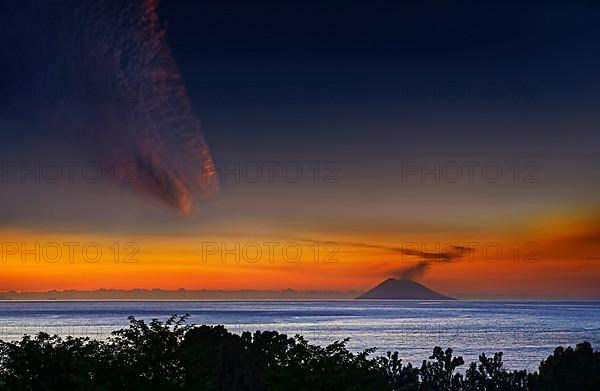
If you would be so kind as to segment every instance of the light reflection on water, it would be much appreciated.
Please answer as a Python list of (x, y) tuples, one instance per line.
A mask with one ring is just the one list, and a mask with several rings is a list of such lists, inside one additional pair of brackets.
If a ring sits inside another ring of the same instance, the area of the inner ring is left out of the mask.
[(503, 351), (505, 364), (510, 368), (525, 368), (532, 370), (559, 345), (573, 345), (584, 340), (590, 341), (596, 349), (600, 346), (600, 302), (514, 302), (458, 301), (425, 302), (413, 301), (233, 301), (85, 302), (81, 301), (73, 302), (0, 302), (0, 337), (5, 340), (16, 339), (23, 335), (45, 331), (52, 334), (106, 338), (113, 330), (126, 326), (129, 314), (145, 320), (156, 318), (163, 320), (172, 314), (190, 313), (189, 322), (197, 324), (223, 324), (232, 332), (263, 330), (276, 330), (289, 335), (302, 334), (312, 343), (324, 344), (350, 337), (348, 347), (354, 351), (376, 346), (379, 353), (397, 349), (404, 360), (417, 365), (431, 354), (433, 346), (451, 347), (468, 362), (476, 359), (481, 352), (491, 353)]

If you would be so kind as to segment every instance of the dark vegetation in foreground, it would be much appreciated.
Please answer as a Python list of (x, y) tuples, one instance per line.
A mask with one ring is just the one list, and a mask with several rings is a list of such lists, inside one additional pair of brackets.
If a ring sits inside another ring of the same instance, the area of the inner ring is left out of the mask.
[(232, 334), (222, 326), (192, 326), (185, 323), (186, 317), (172, 317), (163, 323), (155, 319), (149, 323), (130, 317), (130, 327), (115, 332), (109, 339), (102, 341), (86, 338), (61, 337), (40, 333), (34, 337), (25, 336), (18, 342), (0, 342), (0, 390), (233, 390), (440, 390), (600, 390), (600, 352), (594, 352), (589, 343), (579, 343), (575, 349), (558, 347), (550, 357), (540, 363), (539, 372), (509, 371), (503, 368), (502, 352), (489, 357), (484, 354), (461, 373), (456, 370), (464, 364), (462, 357), (453, 357), (451, 349), (433, 348), (433, 354), (418, 367), (403, 364), (397, 352), (381, 356), (373, 355), (374, 348), (357, 354), (349, 352), (345, 346), (346, 341), (336, 342), (326, 347), (311, 345), (299, 335), (293, 338), (274, 332)]

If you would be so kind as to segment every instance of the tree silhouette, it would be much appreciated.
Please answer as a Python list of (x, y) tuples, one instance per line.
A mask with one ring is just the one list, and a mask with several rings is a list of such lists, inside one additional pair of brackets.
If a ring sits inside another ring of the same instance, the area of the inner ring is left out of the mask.
[(561, 347), (556, 348), (553, 355), (551, 355), (539, 365), (539, 374), (533, 374), (530, 378), (530, 383), (531, 389), (543, 391), (556, 390), (570, 390), (587, 391), (600, 390), (600, 352), (594, 352), (590, 343), (584, 342), (576, 345), (575, 349), (569, 347), (565, 349)]
[(600, 390), (600, 356), (587, 341), (577, 345), (575, 349), (558, 347), (539, 367), (539, 372), (509, 371), (504, 368), (501, 352), (490, 357), (481, 354), (477, 363), (471, 363), (463, 375), (458, 370), (464, 363), (463, 357), (454, 357), (452, 349), (434, 348), (432, 354), (419, 368), (403, 364), (397, 352), (388, 352), (383, 356), (374, 356), (375, 348), (352, 354), (346, 347), (348, 340), (337, 341), (327, 346), (312, 345), (301, 336), (289, 337), (274, 331), (245, 332), (240, 335), (231, 333), (222, 326), (191, 326), (186, 323), (187, 316), (174, 316), (163, 322), (153, 318), (149, 323), (130, 317), (129, 327), (116, 331), (106, 340), (52, 336), (42, 332), (33, 337), (25, 335), (20, 341), (0, 341), (0, 390), (38, 391), (45, 390), (77, 390), (88, 391), (111, 390), (128, 390), (286, 391), (290, 390), (423, 391), (493, 391)]
[(456, 368), (464, 364), (462, 357), (452, 357), (452, 349), (448, 348), (445, 352), (439, 347), (435, 347), (431, 357), (429, 362), (424, 360), (419, 372), (421, 379), (421, 390), (428, 391), (453, 391), (461, 389), (462, 379), (461, 375), (455, 372)]

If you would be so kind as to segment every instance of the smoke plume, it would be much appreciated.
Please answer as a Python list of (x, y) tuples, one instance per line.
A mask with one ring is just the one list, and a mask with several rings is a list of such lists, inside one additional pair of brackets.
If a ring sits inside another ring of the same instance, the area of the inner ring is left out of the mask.
[[(391, 274), (396, 278), (403, 279), (411, 279), (420, 277), (436, 263), (449, 263), (460, 259), (463, 255), (473, 252), (473, 248), (469, 247), (454, 245), (449, 245), (446, 251), (430, 252), (419, 249), (415, 249), (405, 246), (389, 246), (362, 242), (336, 241), (336, 245), (345, 245), (355, 247), (367, 248), (384, 250), (409, 256), (418, 258), (419, 260), (416, 264), (400, 268), (393, 270)], [(296, 238), (296, 239), (313, 243), (319, 242), (319, 240), (304, 238)]]

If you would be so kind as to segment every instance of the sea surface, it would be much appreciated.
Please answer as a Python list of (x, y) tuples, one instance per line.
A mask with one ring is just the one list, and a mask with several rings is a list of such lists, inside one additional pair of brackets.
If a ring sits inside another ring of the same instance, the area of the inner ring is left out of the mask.
[(42, 330), (52, 334), (107, 338), (113, 330), (127, 326), (129, 315), (146, 320), (156, 318), (164, 320), (173, 314), (189, 314), (189, 323), (214, 325), (223, 324), (232, 332), (264, 330), (276, 330), (289, 335), (302, 334), (312, 343), (323, 345), (350, 337), (347, 347), (354, 352), (375, 346), (378, 354), (398, 350), (404, 361), (418, 365), (429, 356), (434, 346), (450, 347), (467, 362), (475, 360), (482, 351), (491, 354), (502, 350), (507, 368), (535, 370), (541, 360), (547, 357), (559, 345), (572, 345), (585, 340), (591, 342), (597, 351), (600, 347), (600, 302), (534, 302), (512, 301), (345, 301), (26, 301), (0, 301), (0, 338), (7, 340), (19, 339), (23, 334), (34, 334)]

